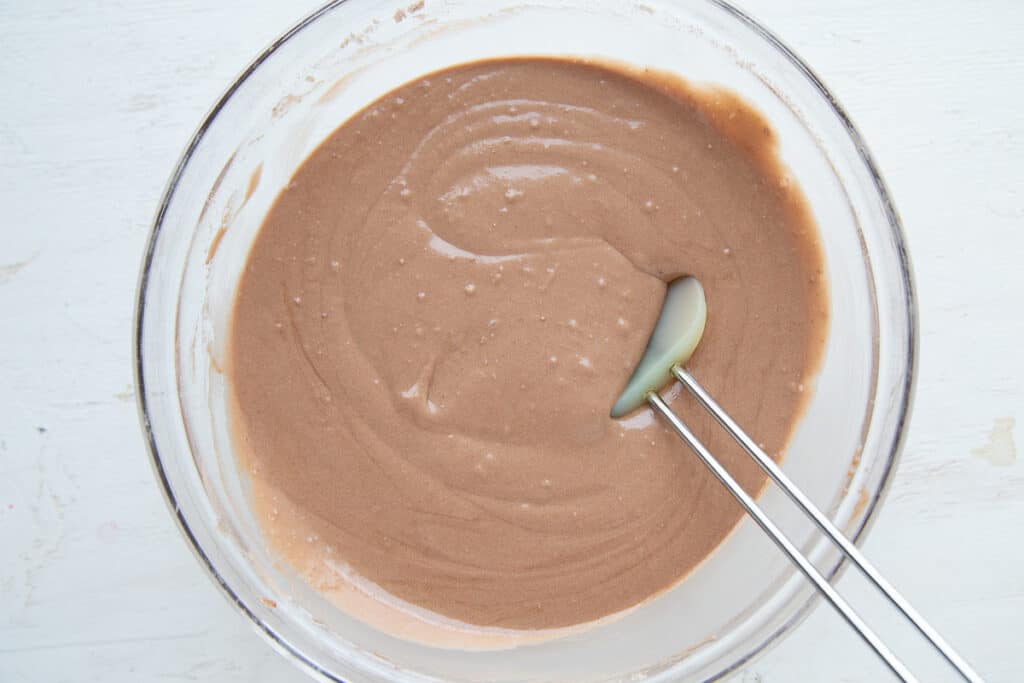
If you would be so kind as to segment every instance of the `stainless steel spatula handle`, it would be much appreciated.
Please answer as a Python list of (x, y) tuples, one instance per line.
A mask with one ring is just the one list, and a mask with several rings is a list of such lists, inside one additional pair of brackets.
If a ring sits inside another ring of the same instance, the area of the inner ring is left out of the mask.
[[(885, 579), (861, 553), (783, 472), (778, 466), (738, 425), (681, 365), (672, 367), (672, 374), (743, 448), (787, 495), (899, 611), (969, 683), (983, 683), (983, 679), (966, 662)], [(679, 417), (674, 413), (657, 392), (648, 392), (646, 400), (670, 425), (763, 530), (901, 681), (912, 682), (918, 681), (909, 670), (794, 544), (772, 521)]]

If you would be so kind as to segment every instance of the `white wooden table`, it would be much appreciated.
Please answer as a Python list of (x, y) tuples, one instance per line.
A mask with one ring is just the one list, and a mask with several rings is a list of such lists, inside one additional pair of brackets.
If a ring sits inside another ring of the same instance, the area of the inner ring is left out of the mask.
[[(28, 2), (0, 0), (0, 527), (0, 682), (199, 680), (241, 682), (305, 680), (302, 674), (266, 646), (205, 577), (170, 520), (153, 478), (138, 427), (131, 375), (131, 320), (138, 266), (158, 197), (183, 145), (215, 98), (263, 46), (319, 1), (117, 0)], [(1016, 2), (748, 0), (744, 6), (792, 45), (832, 87), (868, 139), (901, 209), (914, 259), (921, 304), (921, 358), (916, 407), (904, 456), (889, 497), (865, 551), (992, 681), (1024, 681), (1024, 466), (1015, 455), (1024, 408), (1024, 7)], [(884, 671), (831, 611), (821, 606), (795, 633), (737, 677), (742, 682), (834, 681), (863, 683), (886, 680)], [(840, 583), (855, 599), (869, 593), (849, 572)], [(901, 647), (913, 639), (905, 628), (881, 629)], [(876, 600), (866, 615), (886, 616)]]

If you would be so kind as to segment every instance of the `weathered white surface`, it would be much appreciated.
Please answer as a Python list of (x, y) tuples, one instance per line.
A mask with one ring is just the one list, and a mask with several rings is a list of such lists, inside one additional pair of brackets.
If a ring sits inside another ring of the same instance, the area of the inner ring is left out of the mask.
[[(0, 2), (0, 317), (0, 681), (136, 681), (140, 680), (301, 681), (304, 677), (265, 646), (208, 582), (172, 524), (152, 478), (137, 425), (130, 371), (130, 321), (139, 259), (158, 197), (183, 144), (219, 93), (264, 45), (318, 2), (223, 1)], [(1024, 268), (1024, 51), (1024, 7), (1015, 2), (841, 2), (748, 0), (745, 6), (792, 45), (832, 87), (868, 139), (901, 209), (914, 258), (921, 302), (922, 350), (916, 407), (907, 448), (886, 506), (866, 546), (867, 553), (992, 681), (1024, 681), (1024, 651), (1019, 642), (1024, 604), (1024, 463), (1002, 465), (1024, 434), (1005, 419), (1024, 420)], [(833, 613), (820, 607), (794, 634), (736, 679), (745, 683), (803, 681), (871, 682), (885, 679), (883, 670)], [(840, 584), (856, 599), (868, 593), (850, 572)], [(906, 628), (882, 629), (900, 644), (912, 640)], [(886, 614), (874, 600), (867, 616)]]

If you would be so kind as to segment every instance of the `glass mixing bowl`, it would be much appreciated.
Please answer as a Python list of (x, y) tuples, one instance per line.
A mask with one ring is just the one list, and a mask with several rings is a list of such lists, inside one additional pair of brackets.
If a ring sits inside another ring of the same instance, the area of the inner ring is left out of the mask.
[[(874, 163), (850, 121), (812, 71), (762, 26), (728, 4), (706, 0), (348, 0), (329, 3), (284, 34), (250, 65), (215, 106), (189, 143), (162, 199), (147, 250), (139, 288), (136, 328), (136, 370), (142, 422), (157, 475), (174, 515), (197, 556), (224, 593), (275, 647), (325, 681), (511, 681), (714, 680), (743, 665), (799, 622), (814, 602), (810, 589), (747, 518), (700, 567), (673, 589), (621, 616), (577, 634), (507, 650), (465, 651), (415, 644), (374, 629), (331, 605), (269, 551), (246, 501), (246, 478), (238, 471), (229, 439), (222, 363), (228, 314), (247, 251), (270, 204), (303, 159), (328, 133), (369, 102), (407, 80), (449, 65), (500, 55), (554, 55), (594, 57), (667, 70), (690, 80), (729, 88), (760, 109), (778, 132), (781, 156), (806, 195), (821, 231), (831, 292), (831, 328), (824, 359), (808, 408), (787, 450), (784, 469), (852, 538), (860, 539), (878, 506), (897, 457), (911, 397), (915, 350), (915, 310), (907, 255), (896, 212)], [(761, 497), (762, 504), (827, 575), (836, 575), (842, 561), (771, 487)], [(693, 457), (681, 444), (679, 457)]]

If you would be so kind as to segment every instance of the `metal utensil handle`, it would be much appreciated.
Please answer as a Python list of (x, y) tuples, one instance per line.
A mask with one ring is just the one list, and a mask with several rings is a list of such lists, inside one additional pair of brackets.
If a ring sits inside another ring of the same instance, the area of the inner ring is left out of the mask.
[(918, 683), (916, 679), (906, 667), (869, 627), (853, 609), (767, 516), (754, 501), (670, 408), (655, 391), (647, 395), (648, 403), (667, 420), (677, 434), (684, 440), (716, 477), (730, 492), (747, 512), (808, 579), (826, 598), (847, 622), (878, 655), (901, 681), (908, 683)]
[(969, 683), (983, 683), (982, 678), (970, 666), (879, 572), (830, 520), (784, 473), (781, 469), (742, 429), (717, 403), (687, 370), (677, 364), (672, 370), (673, 375), (742, 447), (786, 494), (871, 582), (888, 600), (935, 648)]

